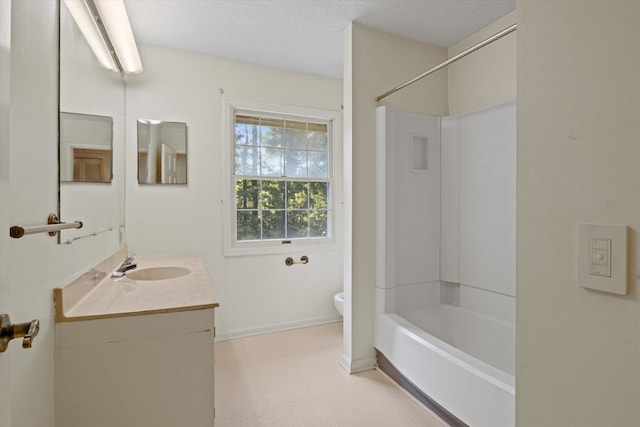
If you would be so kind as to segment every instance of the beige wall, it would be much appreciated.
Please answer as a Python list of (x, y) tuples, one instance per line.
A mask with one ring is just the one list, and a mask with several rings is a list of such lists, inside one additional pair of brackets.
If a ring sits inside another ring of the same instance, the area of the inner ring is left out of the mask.
[[(570, 426), (636, 426), (640, 424), (640, 319), (637, 252), (640, 244), (640, 167), (640, 56), (637, 49), (640, 36), (640, 1), (542, 1), (520, 0), (517, 5), (518, 21), (518, 88), (517, 323), (517, 423), (519, 427)], [(623, 297), (583, 289), (576, 282), (576, 223), (629, 224), (631, 294)]]
[[(448, 77), (448, 98), (450, 115), (456, 115), (473, 111), (514, 99), (516, 95), (516, 32), (513, 32), (470, 54), (447, 67)], [(448, 49), (448, 58), (452, 57), (515, 23), (516, 19), (516, 12), (512, 12)]]
[(402, 110), (434, 115), (447, 115), (446, 72), (441, 72), (385, 99), (379, 103), (375, 103), (375, 97), (446, 59), (446, 50), (389, 34), (355, 23), (345, 31), (344, 115), (345, 177), (345, 235), (347, 240), (352, 237), (352, 247), (345, 246), (345, 344), (342, 362), (345, 368), (352, 372), (373, 367), (373, 332), (375, 291), (375, 178), (376, 174), (375, 139), (375, 108), (380, 105), (389, 105)]
[[(342, 99), (342, 81), (286, 71), (181, 51), (141, 45), (139, 49), (145, 69), (143, 74), (127, 77), (127, 168), (126, 209), (127, 241), (131, 251), (140, 255), (194, 254), (202, 257), (222, 305), (216, 311), (217, 338), (226, 338), (340, 320), (333, 304), (333, 295), (342, 289), (342, 248), (339, 244), (331, 248), (298, 247), (298, 241), (288, 247), (289, 251), (247, 256), (223, 256), (223, 233), (229, 225), (223, 216), (222, 201), (227, 195), (225, 188), (225, 161), (223, 105), (225, 99), (311, 108), (340, 114)], [(137, 184), (137, 118), (185, 122), (187, 127), (188, 167), (188, 184), (174, 186)], [(341, 193), (336, 191), (336, 235), (340, 243), (342, 238)], [(283, 261), (288, 256), (298, 259), (305, 254), (311, 259), (308, 265), (287, 267)], [(341, 170), (338, 163), (336, 174), (337, 184)]]

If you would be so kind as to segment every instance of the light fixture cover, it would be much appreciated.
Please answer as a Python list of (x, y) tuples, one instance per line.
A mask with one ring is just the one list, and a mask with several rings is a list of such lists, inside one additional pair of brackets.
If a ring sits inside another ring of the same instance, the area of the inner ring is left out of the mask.
[[(131, 27), (123, 0), (64, 0), (70, 12), (100, 63), (107, 69), (125, 74), (140, 74), (143, 70)], [(113, 59), (113, 55), (110, 51), (109, 45), (113, 47), (113, 54), (117, 57), (117, 61)], [(98, 15), (96, 17), (91, 11), (90, 3)], [(104, 28), (104, 32), (99, 31), (99, 21)]]

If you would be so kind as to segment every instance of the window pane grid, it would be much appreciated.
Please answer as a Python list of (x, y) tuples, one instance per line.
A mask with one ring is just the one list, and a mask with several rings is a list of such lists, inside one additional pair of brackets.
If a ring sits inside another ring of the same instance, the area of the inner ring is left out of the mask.
[(327, 123), (302, 122), (304, 121), (253, 116), (236, 114), (235, 159), (235, 175), (248, 176), (273, 176), (307, 178), (329, 178), (329, 148), (328, 127)]
[(330, 182), (329, 124), (277, 117), (266, 117), (241, 114), (236, 114), (235, 161), (236, 241), (253, 241), (307, 239), (321, 239), (330, 237)]
[(239, 177), (236, 181), (236, 238), (240, 241), (247, 241), (324, 238), (330, 237), (329, 230), (329, 220), (331, 210), (329, 206), (329, 182), (274, 180), (250, 180)]
[(264, 179), (269, 181), (296, 182), (322, 183), (330, 183), (332, 179), (326, 178), (315, 178), (311, 180), (305, 177), (301, 178), (291, 177), (277, 177), (253, 175), (234, 175), (234, 178), (236, 181), (241, 180), (260, 180)]

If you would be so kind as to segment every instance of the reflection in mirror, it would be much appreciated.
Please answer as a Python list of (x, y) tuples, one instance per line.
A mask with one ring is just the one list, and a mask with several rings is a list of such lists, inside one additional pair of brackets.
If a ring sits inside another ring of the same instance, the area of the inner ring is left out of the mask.
[(185, 123), (154, 120), (144, 120), (140, 119), (137, 124), (138, 136), (138, 183), (143, 184), (187, 184), (187, 152), (186, 127)]
[(113, 122), (112, 117), (60, 112), (60, 181), (83, 182), (96, 182), (109, 183), (112, 179), (112, 144)]
[[(60, 1), (60, 62), (59, 83), (60, 139), (59, 143), (60, 155), (59, 209), (58, 216), (62, 222), (83, 221), (83, 229), (64, 230), (59, 233), (61, 243), (69, 243), (80, 238), (106, 232), (113, 232), (113, 238), (123, 244), (125, 177), (125, 86), (123, 76), (101, 67), (64, 3)], [(97, 133), (106, 134), (107, 128), (111, 128), (111, 164), (108, 168), (106, 183), (101, 180), (90, 180), (99, 182), (77, 182), (73, 177), (73, 171), (65, 139), (68, 135), (69, 126), (72, 121), (72, 140), (81, 145), (85, 144), (92, 148), (103, 143), (97, 142)]]

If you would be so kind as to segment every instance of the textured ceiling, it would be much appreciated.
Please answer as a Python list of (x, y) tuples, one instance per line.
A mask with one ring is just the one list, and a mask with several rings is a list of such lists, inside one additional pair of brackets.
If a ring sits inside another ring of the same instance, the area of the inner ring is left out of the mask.
[(343, 59), (343, 32), (350, 22), (354, 21), (395, 34), (443, 47), (449, 47), (515, 9), (515, 0), (124, 0), (137, 42), (233, 59), (273, 67), (341, 79)]

